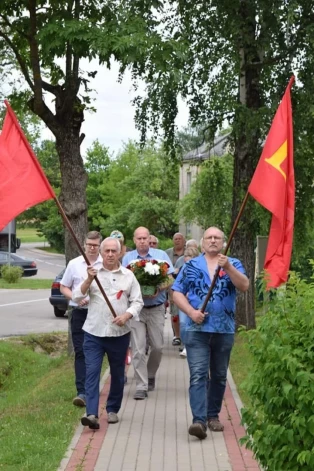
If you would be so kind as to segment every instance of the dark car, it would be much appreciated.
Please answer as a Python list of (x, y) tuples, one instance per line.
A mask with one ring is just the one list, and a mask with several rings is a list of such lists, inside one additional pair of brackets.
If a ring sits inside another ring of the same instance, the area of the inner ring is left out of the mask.
[(51, 288), (51, 296), (49, 297), (49, 301), (53, 307), (55, 316), (58, 317), (64, 317), (68, 308), (68, 302), (69, 302), (65, 296), (61, 293), (60, 288), (60, 283), (64, 273), (65, 269), (65, 267), (56, 277), (53, 282)]
[(4, 252), (0, 251), (0, 268), (1, 266), (10, 264), (12, 266), (18, 266), (22, 268), (23, 272), (22, 276), (25, 277), (32, 276), (36, 275), (38, 270), (37, 267), (36, 262), (29, 259), (26, 259), (15, 254), (7, 252)]

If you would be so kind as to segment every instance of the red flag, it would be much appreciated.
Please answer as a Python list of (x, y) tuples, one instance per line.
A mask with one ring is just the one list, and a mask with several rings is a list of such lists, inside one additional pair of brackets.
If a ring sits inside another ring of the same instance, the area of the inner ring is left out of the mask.
[(0, 231), (13, 219), (18, 215), (30, 207), (49, 199), (55, 198), (55, 194), (44, 173), (18, 122), (16, 117), (8, 102), (5, 102), (7, 107), (7, 111), (0, 136)]
[(251, 182), (248, 191), (257, 201), (272, 213), (272, 219), (264, 266), (269, 275), (267, 288), (276, 287), (287, 281), (291, 257), (293, 237), (295, 198), (295, 186), (293, 160), (293, 139), (292, 112), (290, 90), (294, 80), (292, 76), (282, 100), (278, 108), (265, 143), (262, 154)]

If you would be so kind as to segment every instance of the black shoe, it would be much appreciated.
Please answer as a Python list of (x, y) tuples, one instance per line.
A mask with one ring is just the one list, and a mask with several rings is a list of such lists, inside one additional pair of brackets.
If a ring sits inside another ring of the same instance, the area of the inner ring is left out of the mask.
[(143, 390), (137, 390), (134, 395), (134, 399), (137, 400), (143, 400), (148, 397), (147, 391)]
[(148, 378), (148, 391), (153, 391), (155, 388), (155, 378)]
[(207, 438), (206, 427), (203, 423), (198, 422), (194, 422), (189, 428), (189, 434), (198, 438), (201, 440)]
[(89, 426), (90, 429), (98, 430), (99, 428), (99, 418), (94, 415), (89, 415), (87, 416), (83, 416), (81, 419), (81, 424), (85, 426)]

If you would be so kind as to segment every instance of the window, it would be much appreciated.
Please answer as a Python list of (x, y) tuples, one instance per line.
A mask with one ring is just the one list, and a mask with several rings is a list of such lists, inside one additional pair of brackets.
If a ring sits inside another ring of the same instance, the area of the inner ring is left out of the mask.
[(191, 176), (191, 172), (187, 172), (187, 193), (191, 192), (190, 191), (192, 178)]

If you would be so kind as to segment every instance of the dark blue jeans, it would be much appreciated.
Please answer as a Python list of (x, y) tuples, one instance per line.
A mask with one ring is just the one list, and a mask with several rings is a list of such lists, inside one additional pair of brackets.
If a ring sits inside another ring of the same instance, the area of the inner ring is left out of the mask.
[(111, 380), (111, 384), (106, 406), (107, 412), (113, 412), (117, 413), (120, 409), (123, 397), (124, 381), (125, 360), (130, 341), (130, 333), (117, 337), (98, 337), (85, 332), (84, 347), (86, 366), (86, 411), (87, 415), (93, 415), (98, 416), (99, 400), (99, 386), (102, 362), (105, 354), (107, 355), (110, 368)]
[(229, 363), (230, 355), (234, 341), (234, 334), (223, 334), (194, 331), (186, 331), (185, 338), (185, 344), (187, 352), (187, 356), (190, 372), (190, 386), (189, 390), (190, 402), (193, 418), (193, 422), (199, 422), (206, 424), (208, 418), (218, 418), (221, 408), (226, 385), (228, 367)]
[(81, 394), (85, 395), (85, 381), (86, 373), (85, 358), (83, 348), (84, 336), (84, 332), (82, 328), (86, 319), (88, 310), (86, 309), (73, 309), (71, 314), (71, 330), (72, 340), (75, 356), (74, 364), (75, 372), (75, 381), (77, 392), (77, 394)]

